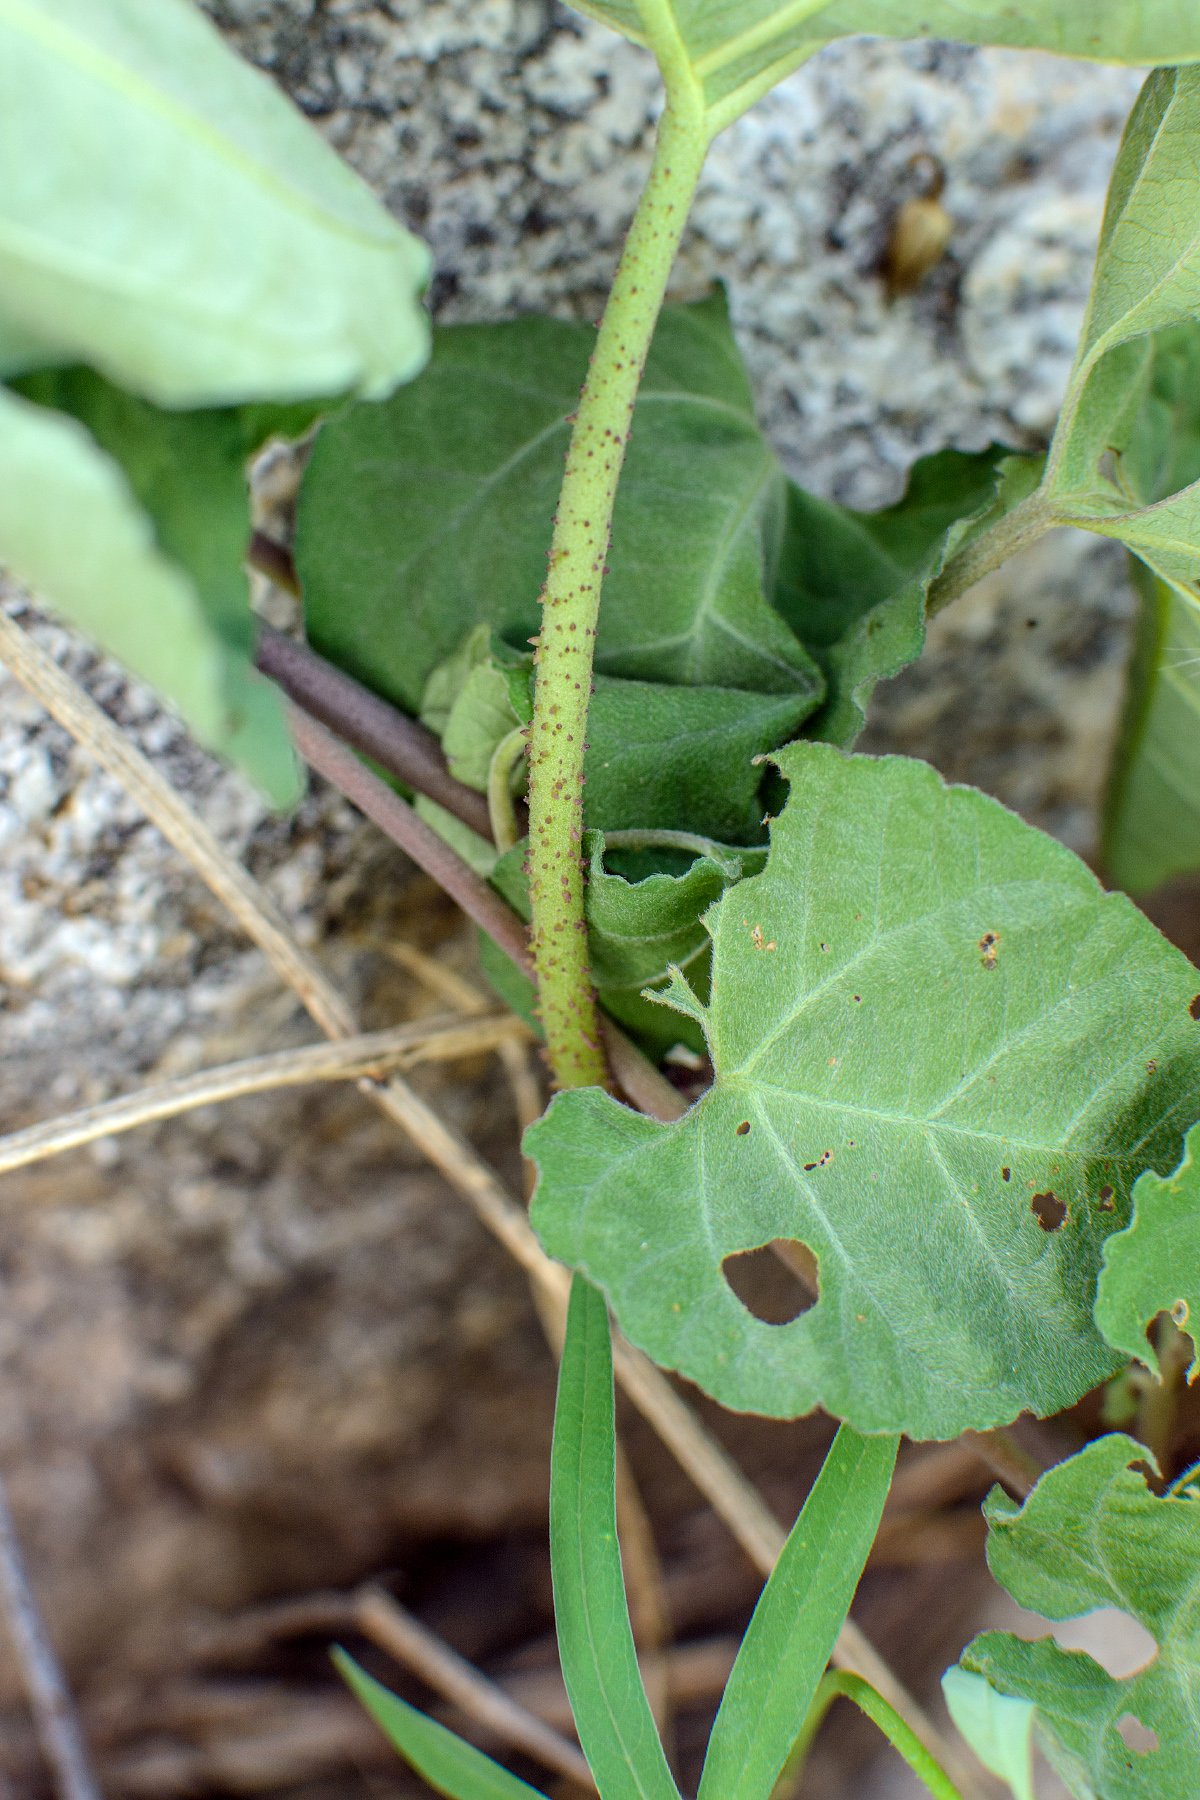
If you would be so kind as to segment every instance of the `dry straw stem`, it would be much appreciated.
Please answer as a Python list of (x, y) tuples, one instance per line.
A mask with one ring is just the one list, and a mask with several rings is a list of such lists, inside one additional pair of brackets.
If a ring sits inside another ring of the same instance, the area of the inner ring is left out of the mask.
[(582, 1752), (557, 1731), (524, 1708), (436, 1636), (381, 1588), (367, 1587), (356, 1596), (355, 1621), (360, 1631), (482, 1726), (594, 1793), (595, 1782)]
[[(316, 961), (295, 941), (274, 904), (108, 717), (19, 626), (0, 613), (0, 657), (23, 684), (129, 793), (207, 882), (332, 1039), (356, 1035), (353, 1014)], [(659, 1371), (618, 1333), (614, 1333), (614, 1367), (620, 1383), (765, 1577), (772, 1569), (787, 1535), (754, 1489)], [(395, 1075), (383, 1083), (364, 1078), (359, 1089), (402, 1127), (536, 1283), (543, 1312), (565, 1313), (570, 1281), (568, 1270), (545, 1256), (522, 1207), (473, 1148)], [(983, 1800), (973, 1773), (850, 1620), (845, 1621), (831, 1659), (837, 1667), (860, 1673), (878, 1689), (955, 1779), (966, 1800)]]
[(39, 1741), (53, 1775), (60, 1800), (103, 1800), (92, 1771), (67, 1682), (32, 1591), (9, 1508), (5, 1486), (0, 1478), (0, 1592), (10, 1636), (30, 1705)]
[(0, 1175), (91, 1142), (229, 1098), (315, 1082), (348, 1080), (393, 1067), (407, 1068), (425, 1061), (445, 1061), (493, 1050), (503, 1051), (532, 1036), (524, 1022), (509, 1013), (465, 1023), (460, 1019), (443, 1017), (329, 1043), (275, 1053), (220, 1066), (146, 1088), (0, 1138)]

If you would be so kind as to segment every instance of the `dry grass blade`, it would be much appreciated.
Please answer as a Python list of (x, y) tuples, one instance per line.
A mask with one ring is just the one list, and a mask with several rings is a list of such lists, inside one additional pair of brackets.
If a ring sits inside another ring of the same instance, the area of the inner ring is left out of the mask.
[(93, 1775), (70, 1691), (31, 1588), (9, 1507), (4, 1483), (0, 1479), (0, 1595), (12, 1643), (31, 1708), (39, 1741), (51, 1769), (60, 1800), (103, 1800)]
[(594, 1793), (595, 1784), (582, 1751), (469, 1664), (382, 1589), (367, 1587), (356, 1596), (355, 1621), (363, 1634), (491, 1732)]
[[(274, 905), (95, 703), (13, 622), (0, 613), (0, 659), (128, 791), (223, 900), (331, 1038), (354, 1036), (354, 1021), (347, 1005), (314, 959), (294, 940)], [(613, 1364), (624, 1388), (765, 1576), (770, 1573), (786, 1535), (758, 1494), (656, 1368), (616, 1333)], [(570, 1278), (567, 1270), (545, 1256), (522, 1208), (479, 1155), (397, 1076), (384, 1083), (363, 1079), (359, 1088), (402, 1128), (534, 1280), (544, 1317), (565, 1316)], [(834, 1662), (871, 1680), (957, 1782), (965, 1800), (976, 1800), (982, 1793), (971, 1770), (849, 1619), (835, 1646)]]
[(0, 1138), (0, 1175), (88, 1143), (230, 1098), (313, 1082), (349, 1080), (392, 1066), (409, 1067), (424, 1061), (452, 1059), (512, 1047), (530, 1034), (527, 1027), (511, 1013), (466, 1023), (456, 1018), (441, 1018), (318, 1045), (251, 1058), (145, 1088)]

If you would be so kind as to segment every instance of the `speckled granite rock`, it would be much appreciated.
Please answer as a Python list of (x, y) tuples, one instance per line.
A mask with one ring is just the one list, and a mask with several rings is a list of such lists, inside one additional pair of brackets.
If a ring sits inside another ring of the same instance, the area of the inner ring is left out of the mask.
[[(517, 1278), (438, 1183), (350, 1092), (247, 1101), (4, 1178), (0, 1222), (0, 1456), (53, 1621), (79, 1678), (97, 1684), (170, 1660), (187, 1620), (280, 1591), (352, 1578), (432, 1530), (470, 1534), (539, 1514), (550, 1375)], [(915, 456), (945, 443), (1034, 445), (1052, 423), (1083, 302), (1108, 170), (1136, 75), (952, 46), (852, 43), (830, 48), (715, 145), (675, 279), (681, 297), (724, 279), (767, 429), (799, 480), (860, 506), (891, 500)], [(270, 71), (436, 253), (435, 305), (443, 319), (494, 318), (534, 308), (595, 317), (648, 159), (657, 87), (646, 55), (544, 0), (216, 0), (208, 7), (242, 50)], [(7, 680), (0, 688), (0, 1117), (4, 1130), (139, 1082), (309, 1036), (290, 1000), (134, 809)], [(1090, 844), (1130, 613), (1118, 555), (1096, 542), (1065, 535), (1040, 546), (936, 621), (927, 660), (877, 695), (866, 746), (928, 756), (953, 777), (977, 781), (1083, 850)], [(191, 746), (145, 695), (44, 623), (38, 629), (271, 888), (375, 1024), (430, 1006), (361, 940), (400, 929), (458, 963), (468, 954), (444, 909), (343, 805), (319, 794), (283, 823)], [(942, 159), (955, 230), (948, 255), (917, 296), (888, 305), (877, 268), (920, 152)], [(439, 1097), (479, 1140), (502, 1146), (509, 1128), (506, 1096), (483, 1069)]]

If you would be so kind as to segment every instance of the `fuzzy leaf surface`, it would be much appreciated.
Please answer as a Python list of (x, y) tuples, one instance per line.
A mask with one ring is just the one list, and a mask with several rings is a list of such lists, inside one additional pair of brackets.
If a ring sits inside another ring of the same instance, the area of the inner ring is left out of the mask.
[(273, 84), (233, 53), (198, 8), (184, 0), (0, 0), (0, 349), (7, 374), (56, 363), (87, 362), (130, 390), (172, 407), (356, 392), (381, 396), (417, 371), (427, 355), (429, 325), (418, 299), (431, 267), (428, 251), (402, 228)]
[(842, 1425), (757, 1604), (724, 1692), (706, 1754), (697, 1800), (761, 1800), (770, 1794), (799, 1734), (870, 1552), (888, 1493), (897, 1451), (895, 1437), (864, 1438)]
[[(304, 478), (298, 517), (297, 563), (305, 585), (307, 626), (315, 648), (395, 703), (415, 711), (431, 671), (456, 651), (468, 629), (482, 622), (522, 651), (541, 626), (538, 605), (571, 424), (594, 340), (592, 328), (542, 317), (501, 324), (448, 327), (436, 333), (430, 367), (387, 404), (353, 406), (323, 428)], [(819, 670), (764, 597), (764, 565), (777, 536), (785, 495), (783, 471), (759, 431), (723, 295), (663, 310), (635, 408), (633, 435), (618, 492), (595, 664), (601, 675), (676, 685), (738, 688), (818, 703), (823, 687)]]
[(1103, 8), (1089, 12), (1073, 0), (853, 0), (668, 0), (666, 5), (639, 5), (637, 0), (571, 0), (575, 7), (638, 42), (659, 45), (677, 35), (694, 79), (699, 81), (715, 124), (727, 122), (829, 40), (849, 35), (939, 39), (1052, 51), (1061, 54), (1133, 65), (1200, 60), (1200, 26), (1188, 0), (1106, 0)]
[(581, 1746), (605, 1800), (678, 1800), (640, 1674), (627, 1605), (616, 1522), (614, 1395), (609, 1323), (603, 1297), (578, 1275), (573, 1282), (560, 1370), (552, 1452), (550, 1508), (554, 1602), (561, 1666)]
[(344, 1679), (395, 1748), (434, 1790), (448, 1796), (450, 1800), (544, 1800), (539, 1792), (436, 1721), (410, 1705), (366, 1672), (338, 1646), (331, 1655)]
[[(705, 1009), (681, 980), (665, 996), (704, 1024), (716, 1075), (714, 1087), (675, 1125), (637, 1117), (595, 1089), (560, 1094), (525, 1143), (541, 1170), (533, 1217), (548, 1251), (603, 1286), (627, 1335), (730, 1407), (792, 1417), (818, 1404), (861, 1429), (935, 1438), (1068, 1404), (1116, 1366), (1090, 1316), (1103, 1239), (1127, 1218), (1131, 1185), (1143, 1169), (1175, 1166), (1184, 1129), (1200, 1110), (1200, 1032), (1188, 1014), (1196, 972), (1121, 895), (1105, 895), (1080, 860), (979, 793), (945, 786), (930, 768), (903, 758), (848, 757), (823, 744), (793, 744), (775, 757), (791, 788), (763, 875), (739, 883), (705, 918), (714, 943), (711, 1002)], [(819, 1261), (820, 1301), (785, 1326), (754, 1319), (723, 1278), (722, 1259), (778, 1237), (804, 1241)], [(1115, 1190), (1115, 1216), (1099, 1204), (1105, 1185)], [(1057, 1230), (1039, 1219), (1063, 1206)]]
[[(1050, 1638), (1028, 1643), (1006, 1633), (984, 1633), (963, 1652), (962, 1667), (985, 1677), (998, 1693), (1031, 1701), (1037, 1708), (1034, 1731), (1041, 1748), (1079, 1800), (1151, 1800), (1191, 1791), (1200, 1761), (1200, 1501), (1187, 1492), (1155, 1497), (1132, 1465), (1150, 1460), (1144, 1446), (1121, 1433), (1100, 1438), (1044, 1475), (1021, 1508), (996, 1488), (985, 1507), (989, 1523), (988, 1561), (994, 1575), (1019, 1604), (1060, 1622), (1110, 1605), (1132, 1616), (1152, 1634), (1159, 1649), (1150, 1664), (1122, 1680), (1111, 1676), (1085, 1652), (1063, 1650)], [(1128, 1714), (1157, 1736), (1157, 1747), (1142, 1752), (1128, 1748), (1117, 1726)]]
[[(232, 497), (220, 446), (224, 425), (216, 426), (215, 453), (196, 474), (198, 502), (175, 511), (187, 476), (193, 472), (170, 457), (158, 464), (151, 434), (139, 444), (144, 460), (131, 454), (132, 439), (123, 438), (120, 460), (103, 449), (76, 419), (0, 388), (0, 560), (58, 612), (174, 704), (201, 743), (241, 766), (278, 806), (293, 803), (302, 790), (278, 691), (251, 670), (251, 618), (240, 563), (246, 530), (245, 482), (238, 464), (240, 495)], [(186, 439), (192, 448), (215, 449), (197, 415), (174, 415), (168, 435)], [(241, 522), (229, 539), (231, 508)], [(118, 410), (127, 399), (107, 390)], [(230, 582), (241, 583), (240, 610)], [(152, 514), (138, 500), (159, 501)]]
[(948, 450), (922, 458), (912, 468), (904, 497), (893, 506), (873, 512), (860, 512), (811, 495), (789, 481), (787, 515), (772, 595), (775, 606), (820, 665), (827, 681), (826, 702), (807, 725), (806, 735), (847, 747), (861, 731), (874, 682), (892, 675), (919, 656), (924, 644), (928, 587), (971, 527), (994, 508), (1008, 453), (997, 445), (977, 455)]
[(1157, 1354), (1145, 1333), (1158, 1312), (1168, 1311), (1181, 1329), (1195, 1333), (1200, 1329), (1200, 1169), (1194, 1157), (1200, 1150), (1200, 1124), (1187, 1134), (1183, 1159), (1173, 1173), (1164, 1178), (1148, 1170), (1138, 1179), (1133, 1191), (1134, 1215), (1129, 1227), (1107, 1240), (1095, 1307), (1096, 1324), (1110, 1343), (1126, 1355), (1158, 1368)]

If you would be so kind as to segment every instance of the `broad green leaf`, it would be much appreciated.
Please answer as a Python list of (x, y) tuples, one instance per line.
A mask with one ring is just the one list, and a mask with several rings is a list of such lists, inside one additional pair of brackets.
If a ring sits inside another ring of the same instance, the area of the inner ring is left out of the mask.
[[(1188, 1015), (1196, 972), (1121, 895), (1106, 895), (1074, 855), (972, 789), (946, 787), (931, 768), (906, 759), (847, 756), (823, 744), (796, 744), (775, 757), (791, 788), (763, 875), (739, 882), (705, 917), (714, 942), (711, 1004), (703, 1008), (681, 980), (667, 995), (705, 1025), (716, 1083), (677, 1125), (641, 1119), (595, 1089), (562, 1093), (525, 1141), (541, 1172), (533, 1216), (547, 1250), (603, 1287), (626, 1333), (660, 1363), (680, 1370), (729, 1407), (789, 1417), (819, 1404), (860, 1429), (935, 1438), (1068, 1404), (1116, 1367), (1090, 1316), (1102, 1240), (1127, 1219), (1131, 1184), (1143, 1169), (1173, 1167), (1184, 1129), (1200, 1112), (1200, 1031)], [(806, 1242), (819, 1261), (820, 1301), (789, 1324), (771, 1326), (752, 1317), (723, 1278), (722, 1260), (780, 1237)]]
[(876, 680), (893, 675), (919, 655), (924, 645), (926, 600), (930, 584), (973, 525), (991, 514), (1004, 473), (1023, 459), (1011, 459), (999, 445), (975, 455), (949, 450), (920, 459), (912, 469), (904, 497), (891, 507), (868, 514), (815, 497), (789, 482), (787, 519), (772, 594), (774, 605), (821, 666), (828, 684), (826, 702), (810, 721), (805, 734), (844, 746), (852, 743), (865, 722), (865, 710)]
[(766, 1800), (802, 1727), (871, 1548), (888, 1493), (897, 1450), (895, 1437), (862, 1438), (843, 1424), (759, 1600), (730, 1675), (708, 1746), (697, 1800)]
[(454, 1800), (544, 1800), (540, 1793), (445, 1727), (414, 1708), (368, 1674), (339, 1646), (330, 1653), (338, 1670), (391, 1743), (431, 1787)]
[(427, 353), (428, 325), (417, 298), (430, 272), (428, 251), (401, 228), (275, 86), (236, 56), (190, 0), (0, 0), (0, 333), (12, 374), (39, 362), (85, 361), (132, 391), (174, 406), (344, 393), (386, 394), (421, 367)]
[[(254, 673), (253, 658), (257, 634), (243, 562), (250, 524), (246, 461), (271, 434), (300, 436), (316, 415), (319, 403), (169, 411), (127, 394), (88, 369), (74, 368), (34, 374), (16, 384), (26, 398), (71, 415), (87, 428), (100, 448), (120, 464), (138, 502), (152, 521), (158, 547), (190, 577), (209, 626), (219, 643), (227, 708), (231, 716), (247, 720), (236, 738), (206, 740), (239, 763), (278, 802), (298, 799), (297, 775), (281, 703), (274, 687)], [(140, 612), (131, 593), (122, 629), (148, 641), (169, 626), (151, 606)], [(165, 697), (181, 704), (180, 695), (164, 688)], [(101, 640), (118, 655), (116, 644)]]
[(715, 126), (726, 123), (829, 40), (848, 35), (943, 39), (1030, 49), (1133, 65), (1200, 60), (1200, 25), (1188, 0), (1109, 0), (1091, 10), (1072, 0), (833, 0), (831, 4), (815, 0), (570, 0), (575, 7), (638, 42), (651, 43), (664, 61), (663, 45), (680, 42), (691, 78), (700, 85)]
[[(415, 712), (431, 672), (456, 651), (473, 625), (487, 624), (520, 651), (540, 627), (538, 603), (570, 429), (594, 340), (592, 328), (543, 318), (438, 330), (430, 367), (385, 405), (356, 405), (323, 427), (305, 476), (298, 515), (297, 562), (305, 587), (307, 627), (314, 647), (393, 702)], [(601, 675), (671, 684), (737, 688), (819, 702), (823, 682), (812, 661), (763, 596), (764, 566), (777, 538), (786, 488), (781, 468), (760, 434), (721, 292), (703, 302), (664, 308), (636, 406), (632, 441), (619, 488), (596, 652)]]
[[(961, 1664), (985, 1678), (998, 1693), (1030, 1701), (1036, 1706), (1035, 1738), (1079, 1800), (1156, 1800), (1193, 1793), (1200, 1760), (1200, 1501), (1183, 1493), (1156, 1498), (1131, 1465), (1152, 1460), (1142, 1444), (1115, 1433), (1100, 1439), (1044, 1475), (1021, 1509), (996, 1488), (985, 1507), (990, 1527), (988, 1559), (993, 1573), (1018, 1603), (1058, 1622), (1110, 1605), (1133, 1617), (1151, 1633), (1159, 1649), (1150, 1664), (1124, 1679), (1113, 1678), (1086, 1653), (1063, 1650), (1050, 1638), (1028, 1643), (1006, 1633), (985, 1633), (966, 1648)], [(1130, 1749), (1119, 1727), (1132, 1720), (1157, 1737), (1156, 1748)]]
[(616, 1526), (613, 1374), (608, 1320), (603, 1297), (579, 1276), (573, 1282), (559, 1380), (553, 1440), (550, 1504), (551, 1558), (556, 1622), (562, 1670), (581, 1745), (604, 1800), (679, 1800), (640, 1675), (626, 1600)]
[[(1200, 1170), (1193, 1158), (1193, 1146), (1200, 1150), (1199, 1124), (1188, 1133), (1182, 1160), (1172, 1174), (1163, 1179), (1149, 1170), (1140, 1177), (1133, 1190), (1134, 1215), (1129, 1227), (1107, 1240), (1094, 1313), (1099, 1329), (1116, 1349), (1158, 1370), (1157, 1353), (1147, 1337), (1147, 1329), (1159, 1312), (1169, 1312), (1181, 1330), (1200, 1330)], [(1196, 1377), (1194, 1361), (1188, 1377)]]
[(122, 467), (74, 420), (0, 388), (0, 560), (67, 619), (175, 704), (200, 742), (239, 763), (278, 805), (291, 803), (300, 795), (299, 776), (276, 689), (252, 673), (244, 645), (239, 649), (212, 613), (185, 563), (166, 554)]
[(1016, 1800), (1037, 1800), (1033, 1785), (1033, 1729), (1037, 1711), (1031, 1702), (999, 1693), (982, 1676), (953, 1665), (942, 1678), (943, 1693), (953, 1723), (986, 1769), (1006, 1781)]

